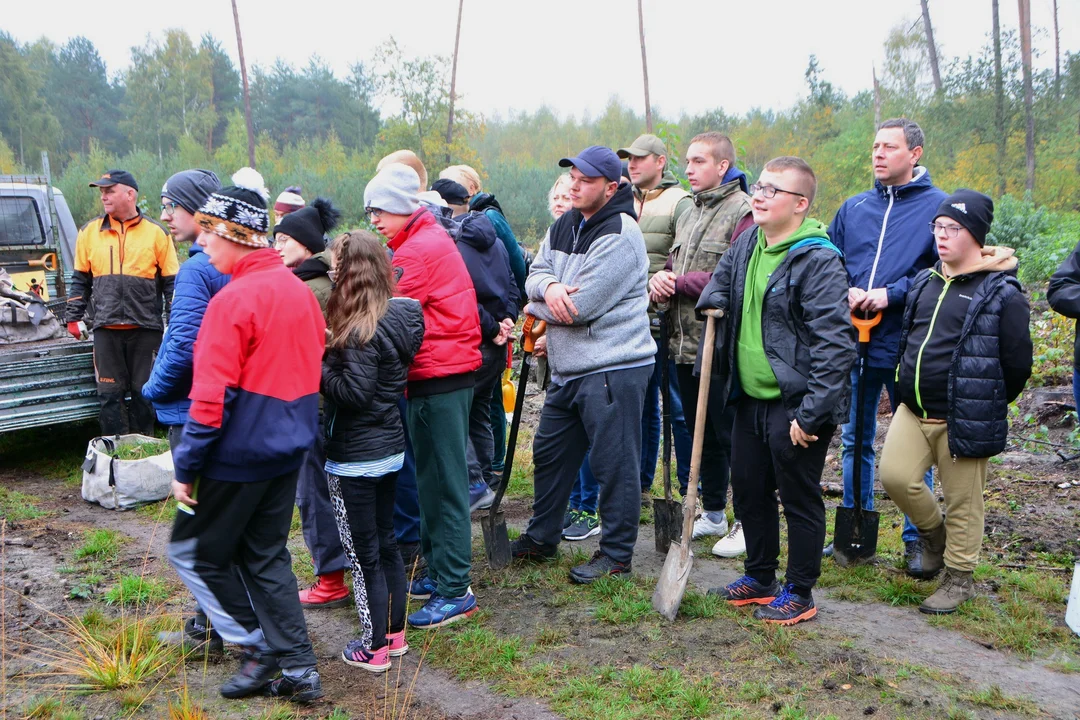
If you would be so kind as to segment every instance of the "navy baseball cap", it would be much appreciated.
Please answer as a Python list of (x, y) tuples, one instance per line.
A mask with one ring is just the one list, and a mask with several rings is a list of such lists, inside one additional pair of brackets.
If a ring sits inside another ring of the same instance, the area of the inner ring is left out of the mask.
[(576, 157), (561, 159), (558, 163), (560, 167), (575, 167), (587, 177), (603, 177), (612, 182), (619, 182), (622, 172), (622, 164), (616, 153), (610, 148), (603, 146), (591, 146), (581, 151)]
[(89, 187), (107, 187), (119, 184), (128, 186), (138, 191), (138, 185), (134, 178), (129, 172), (118, 169), (108, 170), (96, 181), (89, 183)]

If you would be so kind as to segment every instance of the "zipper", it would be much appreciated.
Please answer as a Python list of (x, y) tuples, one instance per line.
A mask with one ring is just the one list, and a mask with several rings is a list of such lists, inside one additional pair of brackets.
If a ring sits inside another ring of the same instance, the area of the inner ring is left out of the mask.
[(916, 362), (915, 375), (915, 392), (917, 404), (923, 415), (923, 419), (928, 418), (928, 413), (926, 412), (921, 400), (920, 382), (921, 378), (921, 366), (924, 350), (932, 335), (939, 312), (952, 281), (952, 278), (946, 278), (935, 271), (934, 274), (941, 278), (944, 282), (944, 286), (938, 297), (926, 336), (919, 348)]
[[(682, 357), (686, 334), (683, 327), (681, 312), (676, 312), (679, 332), (679, 340), (678, 357)], [(701, 220), (705, 212), (705, 205), (703, 201), (698, 216), (691, 230), (690, 238), (692, 242)], [(687, 264), (689, 261), (689, 248), (684, 248), (685, 251), (681, 270), (684, 272), (677, 274), (685, 274)]]
[(887, 224), (895, 198), (894, 188), (890, 186), (886, 189), (889, 196), (889, 203), (883, 218), (882, 226), (880, 232), (874, 261), (868, 283), (867, 292), (872, 289), (883, 245), (884, 236), (886, 232)]

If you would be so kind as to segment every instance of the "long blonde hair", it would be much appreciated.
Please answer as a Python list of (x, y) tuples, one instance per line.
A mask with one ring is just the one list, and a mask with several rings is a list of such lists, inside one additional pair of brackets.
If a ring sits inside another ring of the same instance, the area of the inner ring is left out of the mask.
[(367, 343), (375, 334), (378, 322), (386, 310), (394, 291), (394, 283), (391, 264), (386, 249), (370, 231), (355, 230), (340, 235), (333, 241), (336, 277), (335, 286), (327, 305), (327, 318), (332, 337), (328, 344), (336, 348)]

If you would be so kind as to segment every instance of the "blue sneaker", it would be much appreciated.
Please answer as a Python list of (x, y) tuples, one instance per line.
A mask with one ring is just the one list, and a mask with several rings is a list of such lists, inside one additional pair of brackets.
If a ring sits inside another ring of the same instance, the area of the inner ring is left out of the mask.
[(469, 490), (470, 513), (479, 509), (487, 509), (491, 507), (494, 501), (495, 494), (486, 482), (481, 481), (470, 485)]
[(436, 628), (462, 620), (472, 615), (477, 609), (477, 604), (475, 596), (470, 587), (463, 596), (456, 598), (445, 598), (437, 594), (432, 595), (429, 601), (418, 611), (408, 616), (408, 624), (413, 627), (425, 629)]
[(433, 596), (436, 590), (436, 584), (426, 575), (414, 579), (410, 582), (408, 590), (408, 596), (413, 599), (422, 600), (428, 600)]

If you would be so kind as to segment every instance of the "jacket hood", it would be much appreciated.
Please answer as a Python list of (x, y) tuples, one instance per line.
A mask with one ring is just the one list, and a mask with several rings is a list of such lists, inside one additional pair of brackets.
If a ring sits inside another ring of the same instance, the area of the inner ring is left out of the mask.
[(190, 247), (188, 251), (188, 258), (195, 256), (197, 254), (205, 252), (203, 248), (197, 242), (193, 242)]
[[(982, 249), (982, 258), (980, 263), (973, 269), (956, 277), (968, 276), (984, 272), (1004, 272), (1010, 274), (1015, 274), (1018, 264), (1014, 249), (1003, 246), (987, 246)], [(939, 260), (936, 266), (936, 270), (943, 275), (943, 262)]]
[(469, 204), (470, 210), (478, 211), (482, 212), (489, 208), (493, 208), (499, 211), (500, 214), (505, 214), (502, 209), (495, 196), (489, 193), (481, 192), (473, 196)]
[(408, 298), (392, 298), (388, 303), (383, 319), (390, 331), (387, 335), (399, 352), (403, 361), (410, 364), (418, 351), (423, 339), (425, 326), (422, 308), (418, 301)]
[(489, 250), (494, 244), (498, 238), (494, 226), (486, 216), (481, 213), (471, 212), (462, 219), (456, 242), (465, 244), (483, 252)]
[[(913, 178), (911, 182), (900, 186), (892, 186), (893, 193), (898, 197), (932, 188), (933, 186), (929, 171), (924, 166), (916, 166), (914, 172)], [(889, 189), (879, 181), (875, 180), (874, 187), (882, 196), (888, 196)]]
[[(613, 216), (624, 213), (637, 220), (637, 213), (635, 209), (632, 186), (628, 183), (619, 186), (612, 198), (584, 224), (586, 228), (596, 225)], [(575, 210), (578, 216), (580, 223), (580, 211)]]
[[(748, 194), (745, 174), (736, 169), (733, 171), (729, 171), (721, 185), (710, 189), (697, 192), (692, 195), (693, 202), (698, 206), (712, 207), (718, 205), (731, 194), (739, 190)], [(732, 172), (739, 173), (729, 178)]]
[(743, 171), (736, 167), (730, 167), (726, 173), (722, 180), (721, 186), (725, 185), (733, 181), (738, 180), (741, 190), (749, 195), (747, 177)]
[(310, 280), (322, 276), (327, 276), (331, 267), (325, 251), (314, 255), (303, 261), (295, 268), (292, 271), (298, 278), (304, 281)]

